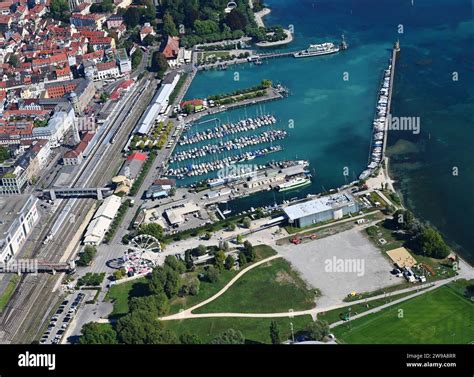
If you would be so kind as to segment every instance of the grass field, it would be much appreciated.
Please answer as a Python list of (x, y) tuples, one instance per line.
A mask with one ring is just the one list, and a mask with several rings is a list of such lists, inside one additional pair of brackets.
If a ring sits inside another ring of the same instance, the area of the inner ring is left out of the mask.
[(20, 279), (18, 275), (14, 275), (10, 280), (7, 285), (3, 293), (0, 297), (0, 312), (3, 310), (8, 303), (14, 291), (19, 280)]
[[(205, 343), (210, 343), (213, 339), (224, 331), (230, 328), (241, 331), (245, 338), (247, 343), (271, 343), (269, 329), (272, 319), (266, 318), (200, 318), (198, 319), (193, 319), (166, 321), (162, 322), (165, 327), (171, 330), (178, 335), (186, 333), (196, 334)], [(291, 322), (293, 325), (295, 334), (304, 329), (312, 322), (311, 316), (302, 316), (291, 318), (277, 318), (273, 319), (278, 323), (282, 340), (291, 339)]]
[(386, 298), (382, 298), (374, 300), (369, 301), (366, 303), (361, 303), (357, 304), (349, 305), (345, 308), (341, 308), (332, 310), (318, 314), (318, 319), (323, 320), (331, 324), (338, 321), (342, 319), (341, 313), (343, 315), (347, 313), (350, 306), (351, 310), (351, 316), (353, 315), (360, 314), (364, 312), (375, 308), (385, 304), (399, 299), (408, 296), (412, 295), (417, 292), (410, 291), (412, 292), (408, 292), (397, 294), (393, 293), (392, 295)]
[(381, 311), (353, 321), (349, 324), (340, 325), (332, 330), (340, 342), (362, 344), (397, 344), (401, 343), (418, 344), (466, 344), (474, 341), (474, 302), (465, 297), (463, 292), (468, 283), (463, 280), (440, 288)]
[[(117, 318), (128, 313), (128, 301), (131, 296), (139, 296), (145, 294), (145, 289), (144, 284), (147, 278), (141, 278), (136, 280), (112, 286), (107, 294), (106, 299), (114, 302), (114, 309), (108, 318)], [(200, 285), (199, 294), (195, 296), (176, 297), (171, 300), (169, 314), (178, 313), (180, 309), (185, 309), (194, 305), (212, 296), (225, 286), (238, 272), (234, 270), (231, 271), (225, 270), (221, 273), (219, 281), (215, 283), (201, 282)], [(265, 245), (255, 246), (256, 256), (256, 262), (276, 254), (273, 249)], [(193, 273), (197, 275), (197, 271)]]
[(145, 294), (145, 284), (146, 278), (141, 278), (130, 282), (114, 285), (112, 286), (106, 295), (105, 300), (111, 300), (114, 304), (113, 310), (109, 317), (110, 318), (117, 318), (124, 315), (128, 313), (129, 309), (128, 304), (129, 297), (134, 296), (139, 296)]
[[(219, 280), (216, 283), (212, 283), (201, 281), (198, 295), (194, 296), (175, 297), (170, 302), (170, 307), (169, 314), (179, 313), (180, 308), (184, 310), (201, 302), (212, 296), (222, 289), (238, 272), (234, 270), (222, 270)], [(277, 254), (271, 247), (264, 245), (255, 246), (256, 256), (256, 262), (274, 255)], [(197, 270), (194, 274), (198, 274)]]
[(260, 313), (284, 312), (291, 309), (295, 310), (304, 310), (314, 307), (315, 295), (314, 291), (309, 289), (306, 284), (292, 268), (290, 264), (284, 259), (277, 259), (257, 267), (244, 275), (238, 280), (221, 296), (214, 301), (196, 310), (195, 313), (234, 312)]

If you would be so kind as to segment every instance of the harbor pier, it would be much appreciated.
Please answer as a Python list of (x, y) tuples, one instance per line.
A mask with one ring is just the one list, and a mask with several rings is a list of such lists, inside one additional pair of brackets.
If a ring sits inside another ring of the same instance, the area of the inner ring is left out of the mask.
[(381, 86), (378, 94), (376, 108), (373, 123), (373, 133), (370, 148), (367, 169), (362, 172), (359, 177), (360, 180), (364, 180), (376, 171), (386, 159), (385, 154), (386, 154), (387, 140), (389, 128), (389, 122), (391, 114), (391, 104), (397, 56), (400, 50), (400, 46), (399, 41), (397, 41), (392, 51), (390, 61), (387, 69), (384, 70), (381, 81)]

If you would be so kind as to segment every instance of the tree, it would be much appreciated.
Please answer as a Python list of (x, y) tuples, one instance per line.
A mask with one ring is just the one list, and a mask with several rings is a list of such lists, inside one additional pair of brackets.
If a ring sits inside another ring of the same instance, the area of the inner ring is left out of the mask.
[(17, 67), (19, 66), (19, 60), (17, 56), (12, 54), (11, 54), (8, 62), (9, 64), (16, 68)]
[(200, 287), (200, 283), (199, 279), (195, 278), (194, 278), (188, 282), (188, 294), (194, 296), (196, 296), (199, 292)]
[(123, 343), (128, 344), (175, 344), (179, 341), (174, 334), (169, 331), (164, 329), (162, 323), (156, 319), (156, 314), (146, 311), (140, 310), (136, 310), (120, 318), (117, 322), (116, 327), (119, 340)]
[(79, 254), (79, 260), (77, 261), (77, 265), (80, 266), (87, 266), (91, 263), (97, 252), (97, 250), (94, 246), (88, 245), (84, 248), (83, 252)]
[(445, 242), (440, 233), (430, 226), (426, 226), (415, 240), (415, 244), (417, 248), (417, 252), (422, 253), (427, 256), (435, 258), (440, 259), (446, 258), (449, 254), (450, 250), (448, 246)]
[(121, 269), (116, 270), (113, 274), (114, 280), (116, 281), (122, 279), (126, 274), (125, 270)]
[(199, 246), (198, 244), (197, 251), (198, 255), (201, 256), (207, 253), (207, 247), (201, 244)]
[(139, 8), (133, 7), (129, 7), (126, 11), (123, 16), (124, 21), (127, 26), (128, 27), (133, 29), (134, 28), (140, 23), (141, 13)]
[(225, 268), (228, 270), (232, 269), (234, 267), (235, 261), (234, 257), (232, 255), (228, 255), (225, 260)]
[(69, 5), (67, 0), (51, 0), (50, 7), (50, 13), (52, 17), (52, 18), (63, 21), (67, 21), (69, 17)]
[(159, 316), (163, 315), (167, 313), (169, 309), (169, 304), (167, 296), (163, 293), (157, 293), (159, 294), (149, 296), (135, 297), (130, 298), (129, 303), (129, 308), (130, 312), (137, 311), (147, 311)]
[(82, 335), (79, 339), (79, 344), (117, 344), (117, 334), (111, 325), (104, 325), (94, 322), (90, 322), (85, 324), (84, 324), (81, 331)]
[(184, 273), (186, 269), (185, 265), (183, 261), (177, 259), (176, 256), (171, 255), (167, 255), (169, 256), (166, 256), (164, 264), (168, 266), (175, 271), (180, 274)]
[(272, 320), (270, 326), (270, 337), (273, 345), (274, 344), (281, 344), (280, 331), (278, 324), (275, 320)]
[(244, 217), (242, 221), (243, 226), (246, 228), (250, 228), (251, 224), (251, 219), (248, 217)]
[[(263, 81), (262, 79), (261, 85), (266, 88), (267, 88), (271, 87), (273, 83), (272, 82), (271, 80), (265, 79)], [(260, 207), (257, 211), (259, 210), (262, 211), (262, 210)]]
[(219, 244), (219, 249), (224, 251), (228, 251), (229, 249), (229, 243), (226, 241), (220, 241)]
[(230, 223), (227, 227), (227, 230), (230, 231), (234, 231), (236, 229), (236, 225), (234, 223)]
[(215, 260), (215, 264), (217, 268), (222, 269), (223, 267), (224, 262), (226, 258), (225, 254), (222, 250), (218, 250), (214, 256)]
[(219, 31), (219, 27), (217, 23), (211, 20), (206, 20), (202, 21), (197, 19), (194, 23), (194, 29), (197, 34), (202, 36), (206, 36), (214, 33), (218, 33)]
[(194, 266), (194, 264), (191, 253), (191, 249), (190, 251), (189, 249), (185, 251), (185, 259), (186, 269), (189, 271), (193, 270)]
[(317, 320), (315, 321), (310, 323), (307, 329), (309, 335), (313, 340), (320, 341), (326, 336), (329, 334), (329, 326), (326, 321), (321, 321)]
[(159, 52), (160, 51), (155, 51), (152, 56), (151, 63), (151, 70), (154, 72), (161, 73), (159, 74), (163, 75), (169, 67), (168, 61), (167, 60), (163, 53)]
[(202, 344), (202, 342), (200, 338), (195, 334), (193, 334), (185, 333), (181, 335), (179, 339), (181, 344)]
[(150, 235), (154, 237), (159, 240), (161, 240), (163, 236), (163, 229), (159, 224), (153, 223), (145, 223), (147, 224), (143, 224), (139, 227), (138, 234), (145, 234)]
[(240, 11), (238, 9), (234, 9), (228, 14), (224, 20), (225, 24), (229, 26), (231, 30), (244, 30), (248, 23), (248, 21), (244, 14)]
[(465, 296), (473, 301), (474, 301), (474, 284), (471, 284), (467, 286), (465, 292)]
[(1, 163), (10, 158), (10, 152), (7, 148), (3, 147), (0, 146), (0, 163)]
[(140, 64), (142, 60), (143, 56), (143, 53), (141, 49), (136, 49), (132, 55), (131, 57), (132, 69), (136, 69)]
[(194, 106), (191, 104), (186, 104), (183, 109), (186, 114), (192, 114), (194, 111)]
[(149, 34), (145, 36), (142, 42), (143, 45), (146, 46), (150, 46), (154, 43), (155, 39), (153, 35)]
[(178, 32), (172, 16), (170, 13), (166, 12), (163, 17), (163, 34), (173, 36), (177, 36)]
[(239, 265), (240, 266), (242, 267), (243, 266), (248, 263), (247, 259), (244, 252), (240, 252), (238, 257)]
[(238, 244), (242, 244), (243, 242), (243, 237), (240, 233), (239, 235), (237, 235), (236, 239), (236, 243)]
[(95, 3), (91, 5), (90, 12), (93, 13), (111, 13), (115, 10), (115, 6), (112, 0), (104, 0), (100, 3)]
[(205, 278), (207, 282), (213, 283), (217, 282), (219, 279), (220, 272), (219, 271), (216, 267), (212, 266), (209, 266), (205, 274)]
[(231, 329), (226, 330), (218, 336), (217, 337), (213, 339), (212, 344), (243, 344), (245, 343), (245, 339), (243, 335), (240, 331), (229, 328)]
[(156, 8), (152, 0), (146, 0), (145, 3), (145, 8), (141, 8), (141, 13), (143, 22), (149, 22), (149, 23), (155, 20), (156, 18)]
[(165, 267), (166, 271), (166, 279), (165, 283), (163, 287), (165, 292), (168, 297), (168, 298), (172, 298), (174, 296), (178, 293), (180, 287), (179, 280), (179, 274), (175, 271), (170, 268)]
[(248, 262), (252, 262), (254, 261), (256, 257), (256, 253), (253, 246), (252, 245), (247, 239), (244, 243), (244, 250), (245, 256)]
[(103, 103), (107, 102), (108, 98), (109, 100), (110, 94), (105, 92), (103, 93), (101, 93), (100, 98), (100, 102)]

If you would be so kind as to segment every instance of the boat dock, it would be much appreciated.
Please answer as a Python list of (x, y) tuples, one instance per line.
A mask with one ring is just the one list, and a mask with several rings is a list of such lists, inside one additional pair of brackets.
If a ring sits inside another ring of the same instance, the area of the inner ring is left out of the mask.
[[(390, 76), (390, 86), (388, 98), (387, 110), (387, 114), (391, 114), (391, 103), (393, 91), (394, 76), (395, 74), (397, 56), (400, 51), (400, 46), (399, 41), (397, 41), (392, 51), (392, 56), (391, 60), (392, 64), (392, 68)], [(387, 128), (384, 135), (383, 152), (383, 157), (385, 157), (385, 154), (388, 136), (388, 130)]]
[(263, 191), (269, 191), (277, 189), (279, 185), (297, 177), (307, 174), (309, 167), (309, 162), (302, 160), (273, 162), (254, 170), (247, 172), (243, 171), (233, 176), (219, 178), (208, 181), (210, 188), (197, 192), (205, 206), (218, 203), (224, 203), (231, 200), (248, 196)]
[(391, 102), (393, 91), (394, 78), (397, 55), (400, 50), (399, 42), (397, 41), (393, 49), (389, 64), (382, 76), (380, 88), (377, 99), (376, 110), (373, 123), (373, 132), (367, 169), (360, 174), (359, 179), (363, 180), (369, 177), (381, 164), (385, 157), (388, 133), (388, 125), (391, 108)]

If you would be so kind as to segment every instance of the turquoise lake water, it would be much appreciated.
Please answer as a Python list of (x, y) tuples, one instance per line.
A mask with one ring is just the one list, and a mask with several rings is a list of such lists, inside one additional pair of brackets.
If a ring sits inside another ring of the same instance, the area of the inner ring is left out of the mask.
[[(272, 59), (260, 66), (246, 64), (233, 67), (226, 71), (199, 72), (185, 98), (200, 98), (257, 84), (263, 79), (269, 79), (287, 86), (291, 94), (283, 100), (223, 113), (217, 116), (222, 122), (235, 121), (262, 112), (274, 114), (279, 119), (276, 127), (289, 131), (289, 137), (278, 142), (285, 150), (251, 161), (259, 164), (272, 160), (307, 159), (315, 173), (312, 186), (285, 194), (265, 193), (236, 201), (229, 206), (235, 211), (334, 188), (355, 179), (367, 164), (376, 96), (382, 71), (386, 67), (394, 41), (400, 39), (402, 49), (398, 63), (392, 109), (393, 116), (420, 117), (421, 132), (417, 135), (407, 131), (389, 132), (391, 172), (409, 207), (418, 215), (437, 226), (468, 260), (474, 261), (474, 240), (472, 236), (474, 205), (471, 195), (474, 184), (474, 155), (471, 150), (474, 114), (474, 1), (468, 0), (308, 0), (266, 0), (273, 12), (264, 19), (267, 24), (294, 25), (295, 41), (283, 50), (299, 50), (312, 43), (339, 41), (344, 33), (350, 50), (331, 56), (302, 59), (284, 58)], [(453, 72), (457, 72), (458, 80), (453, 82)], [(347, 166), (350, 176), (342, 174)], [(210, 123), (196, 128), (208, 128)], [(345, 72), (350, 80), (343, 80)], [(398, 33), (402, 24), (403, 34)]]

